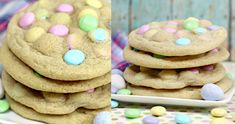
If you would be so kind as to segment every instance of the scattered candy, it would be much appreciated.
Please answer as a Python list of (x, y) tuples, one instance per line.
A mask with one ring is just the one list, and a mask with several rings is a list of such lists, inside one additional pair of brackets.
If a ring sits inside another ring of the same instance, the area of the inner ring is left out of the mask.
[(161, 28), (164, 30), (171, 33), (175, 33), (177, 30), (173, 28)]
[(176, 40), (176, 44), (181, 46), (185, 46), (190, 44), (191, 42), (191, 40), (187, 38), (180, 38)]
[(198, 21), (200, 20), (194, 17), (190, 17), (186, 19), (186, 21), (189, 20)]
[(0, 98), (1, 100), (4, 96), (4, 91), (2, 81), (1, 77), (0, 80)]
[(123, 76), (123, 72), (121, 70), (117, 69), (112, 69), (112, 74), (118, 74), (122, 76)]
[(28, 42), (33, 42), (40, 38), (42, 35), (46, 33), (46, 32), (43, 28), (39, 27), (34, 27), (26, 31), (26, 33), (25, 37)]
[(88, 8), (87, 8), (83, 10), (79, 13), (78, 19), (81, 19), (79, 18), (85, 15), (91, 15), (97, 18), (98, 17), (97, 13), (94, 9)]
[(101, 8), (103, 6), (101, 2), (98, 0), (86, 0), (86, 3), (91, 6), (95, 8)]
[(138, 29), (137, 34), (138, 34), (142, 35), (150, 29), (149, 25), (144, 25), (142, 26)]
[(200, 73), (198, 69), (196, 68), (191, 68), (187, 70), (190, 71), (195, 74), (199, 74)]
[(179, 114), (179, 113), (175, 115), (175, 120), (176, 124), (190, 124), (191, 120), (191, 118), (186, 114)]
[(220, 108), (215, 108), (211, 110), (211, 112), (212, 116), (217, 117), (224, 117), (227, 113), (228, 112), (224, 109)]
[(112, 74), (111, 79), (111, 85), (117, 88), (118, 89), (122, 89), (126, 87), (126, 85), (125, 81), (122, 76), (121, 76), (118, 74)]
[(197, 20), (194, 18), (189, 18), (185, 20), (184, 23), (184, 28), (191, 31), (197, 28), (198, 28), (199, 24), (198, 25), (198, 20)]
[(161, 106), (154, 106), (156, 107), (152, 107), (150, 111), (151, 114), (155, 116), (161, 116), (165, 114), (166, 112), (166, 108), (165, 108)]
[(219, 27), (215, 25), (211, 25), (207, 27), (209, 30), (215, 30), (219, 29)]
[(202, 68), (207, 71), (211, 71), (214, 70), (214, 65), (205, 65), (207, 66), (203, 66)]
[(176, 21), (169, 21), (168, 24), (173, 25), (178, 25), (178, 22)]
[(215, 48), (210, 51), (212, 53), (217, 53), (219, 51), (218, 48)]
[(194, 32), (197, 34), (203, 34), (207, 32), (207, 30), (206, 29), (202, 27), (197, 27), (199, 28), (194, 29)]
[(227, 120), (224, 118), (213, 118), (210, 124), (227, 124)]
[(9, 110), (10, 107), (8, 101), (4, 99), (5, 100), (0, 100), (0, 113), (7, 112), (5, 111)]
[(143, 124), (160, 124), (160, 122), (158, 118), (153, 116), (147, 116), (143, 118), (143, 121), (142, 119)]
[(116, 94), (118, 90), (116, 87), (112, 86), (111, 87), (111, 92), (112, 94)]
[(161, 59), (165, 58), (166, 56), (161, 55), (157, 54), (153, 54), (153, 57)]
[(81, 17), (79, 21), (79, 25), (82, 30), (88, 32), (97, 28), (98, 26), (98, 21), (96, 17), (91, 15), (85, 15)]
[(27, 28), (33, 24), (35, 20), (35, 15), (33, 14), (35, 13), (29, 12), (25, 14), (20, 18), (19, 25), (19, 26), (23, 28)]
[(111, 108), (115, 108), (118, 107), (119, 103), (117, 101), (113, 100), (111, 102)]
[(36, 17), (36, 18), (40, 20), (44, 20), (49, 18), (49, 12), (45, 9), (38, 9), (34, 12)]
[(69, 15), (65, 13), (57, 13), (53, 15), (50, 17), (50, 22), (52, 22), (54, 24), (65, 24), (63, 25), (70, 24), (71, 23), (71, 19)]
[(109, 112), (103, 111), (105, 112), (101, 112), (97, 114), (93, 121), (93, 124), (111, 124), (112, 123), (111, 118), (111, 113)]
[(85, 91), (89, 94), (95, 92), (95, 88), (92, 89)]
[(117, 94), (124, 95), (131, 95), (131, 91), (128, 89), (121, 89), (119, 90), (118, 90)]
[(85, 54), (81, 51), (79, 50), (74, 49), (67, 51), (64, 56), (64, 60), (67, 64), (74, 65), (78, 65), (82, 63), (85, 59)]
[(52, 26), (49, 30), (49, 32), (57, 36), (64, 36), (68, 34), (69, 33), (69, 29), (64, 25), (59, 24)]
[(205, 84), (202, 88), (201, 91), (201, 95), (203, 99), (211, 101), (215, 101), (222, 100), (224, 96), (224, 93), (222, 89), (218, 86), (214, 84), (210, 83), (209, 84)]
[(72, 13), (74, 9), (72, 5), (68, 4), (60, 4), (56, 9), (56, 11), (61, 12), (68, 13)]
[(132, 119), (140, 117), (141, 111), (138, 109), (125, 109), (125, 110), (124, 114), (126, 118), (128, 118)]
[(108, 32), (107, 31), (101, 28), (98, 28), (94, 30), (89, 33), (89, 38), (90, 36), (91, 40), (97, 43), (103, 43), (107, 41), (108, 37), (107, 38)]

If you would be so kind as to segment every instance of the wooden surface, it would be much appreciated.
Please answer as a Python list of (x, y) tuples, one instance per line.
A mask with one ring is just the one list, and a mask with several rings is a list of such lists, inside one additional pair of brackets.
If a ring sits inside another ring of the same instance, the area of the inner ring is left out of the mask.
[(235, 0), (178, 0), (112, 0), (112, 28), (114, 32), (119, 31), (125, 32), (127, 34), (132, 30), (146, 23), (153, 21), (157, 21), (173, 19), (182, 19), (193, 16), (198, 18), (211, 20), (214, 24), (223, 26), (227, 29), (229, 33), (228, 42), (224, 44), (228, 49), (231, 53), (230, 60), (235, 60)]

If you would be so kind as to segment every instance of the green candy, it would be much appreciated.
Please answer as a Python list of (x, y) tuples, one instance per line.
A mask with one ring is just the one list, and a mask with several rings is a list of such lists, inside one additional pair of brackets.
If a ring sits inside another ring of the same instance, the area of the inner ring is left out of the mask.
[(184, 22), (184, 28), (191, 31), (197, 28), (198, 28), (199, 24), (198, 25), (198, 21), (194, 20), (188, 20)]
[(0, 113), (7, 112), (5, 111), (9, 110), (10, 107), (8, 101), (4, 99), (5, 100), (0, 100)]
[(132, 119), (140, 117), (141, 111), (138, 109), (126, 109), (124, 113), (125, 117), (128, 118)]
[(96, 17), (91, 15), (85, 15), (81, 17), (79, 21), (79, 25), (82, 30), (88, 32), (93, 30), (97, 28), (98, 26), (98, 21)]
[(165, 56), (157, 54), (153, 54), (153, 57), (161, 59), (165, 58)]
[(131, 95), (131, 91), (128, 89), (120, 89), (122, 90), (118, 90), (117, 94), (124, 95)]

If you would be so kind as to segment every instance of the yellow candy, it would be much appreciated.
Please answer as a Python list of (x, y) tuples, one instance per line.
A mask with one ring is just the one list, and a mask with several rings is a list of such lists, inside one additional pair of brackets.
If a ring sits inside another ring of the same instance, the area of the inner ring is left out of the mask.
[(71, 23), (71, 19), (69, 15), (65, 13), (57, 13), (53, 15), (52, 15), (50, 19), (50, 23), (51, 22), (55, 24), (66, 24), (64, 25), (69, 24)]
[(40, 38), (42, 35), (46, 33), (44, 29), (40, 27), (34, 27), (28, 30), (27, 31), (25, 37), (28, 42), (33, 42)]
[(194, 17), (190, 17), (185, 20), (186, 21), (191, 20), (198, 21), (200, 20)]
[(235, 114), (232, 115), (232, 119), (235, 123)]
[(164, 107), (160, 106), (156, 106), (152, 108), (151, 107), (150, 113), (153, 115), (157, 116), (161, 116), (165, 114), (166, 113), (166, 109)]
[(213, 118), (210, 124), (227, 124), (227, 120), (224, 118)]
[(49, 14), (47, 10), (43, 9), (38, 9), (34, 12), (36, 17), (36, 18), (40, 20), (43, 19), (47, 19), (49, 16)]
[(87, 8), (83, 10), (79, 13), (78, 19), (81, 17), (85, 15), (89, 15), (87, 14), (94, 16), (98, 18), (97, 12), (95, 10), (88, 8)]
[(98, 0), (86, 0), (86, 3), (91, 6), (97, 8), (101, 8), (103, 6), (101, 2)]
[(224, 117), (227, 113), (228, 112), (224, 109), (220, 108), (215, 108), (211, 110), (211, 115), (215, 117)]

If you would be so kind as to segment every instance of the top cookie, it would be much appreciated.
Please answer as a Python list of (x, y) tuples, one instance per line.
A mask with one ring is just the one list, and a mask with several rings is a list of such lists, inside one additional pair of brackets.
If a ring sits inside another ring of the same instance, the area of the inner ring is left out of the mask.
[(211, 50), (219, 46), (226, 39), (227, 35), (226, 29), (222, 27), (214, 25), (210, 22), (206, 20), (199, 20), (192, 17), (185, 20), (176, 20), (164, 22), (153, 22), (149, 24), (141, 26), (141, 27), (133, 31), (129, 35), (129, 45), (140, 50), (150, 52), (156, 54), (167, 56), (179, 56), (194, 55), (203, 53)]
[(8, 44), (13, 53), (25, 63), (42, 75), (49, 78), (61, 80), (82, 80), (89, 79), (103, 75), (112, 69), (110, 60), (111, 46), (110, 29), (109, 24), (111, 17), (110, 3), (106, 0), (52, 0), (40, 0), (14, 16), (9, 24), (7, 35)]

